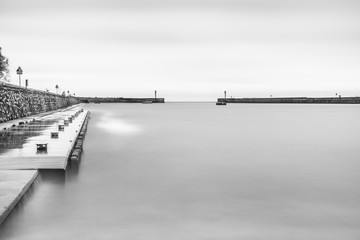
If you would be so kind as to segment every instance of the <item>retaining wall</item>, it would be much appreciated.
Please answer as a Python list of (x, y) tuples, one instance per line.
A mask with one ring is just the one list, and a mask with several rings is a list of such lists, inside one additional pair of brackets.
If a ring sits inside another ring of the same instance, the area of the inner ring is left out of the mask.
[(63, 96), (56, 94), (38, 90), (32, 89), (28, 89), (10, 84), (0, 82), (0, 123), (15, 119), (24, 117), (39, 113), (51, 111), (67, 107), (79, 103), (78, 99), (74, 97), (69, 97)]

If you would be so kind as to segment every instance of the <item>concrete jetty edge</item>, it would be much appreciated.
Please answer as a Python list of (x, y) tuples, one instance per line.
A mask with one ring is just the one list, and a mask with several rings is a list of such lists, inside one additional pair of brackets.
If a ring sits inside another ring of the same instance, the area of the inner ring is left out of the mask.
[(89, 122), (90, 111), (86, 110), (84, 110), (85, 112), (85, 116), (82, 121), (80, 125), (79, 129), (75, 135), (71, 143), (71, 145), (66, 155), (67, 157), (67, 161), (65, 161), (64, 169), (65, 171), (68, 164), (68, 163), (71, 159), (72, 154), (74, 151), (80, 135), (81, 135), (82, 129), (86, 126), (87, 129), (88, 120)]
[[(12, 211), (17, 205), (35, 181), (39, 174), (39, 170), (0, 170), (0, 174), (6, 172), (8, 176), (11, 175), (19, 175), (19, 173), (26, 173), (23, 177), (23, 179), (19, 179), (19, 181), (14, 184), (13, 180), (10, 184), (6, 181), (7, 186), (9, 184), (13, 185), (11, 187), (14, 193), (6, 195), (6, 193), (1, 194), (0, 203), (0, 226), (6, 219)], [(0, 194), (2, 191), (2, 187), (0, 184)], [(10, 187), (5, 187), (5, 191), (10, 192), (6, 190)], [(27, 175), (30, 175), (30, 179)]]

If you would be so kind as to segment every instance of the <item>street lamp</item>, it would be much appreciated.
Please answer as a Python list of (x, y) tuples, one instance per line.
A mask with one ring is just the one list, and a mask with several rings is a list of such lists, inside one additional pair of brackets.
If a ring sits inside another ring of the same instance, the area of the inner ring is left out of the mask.
[(19, 76), (19, 86), (21, 86), (21, 76), (23, 73), (23, 71), (20, 66), (17, 68), (17, 73)]

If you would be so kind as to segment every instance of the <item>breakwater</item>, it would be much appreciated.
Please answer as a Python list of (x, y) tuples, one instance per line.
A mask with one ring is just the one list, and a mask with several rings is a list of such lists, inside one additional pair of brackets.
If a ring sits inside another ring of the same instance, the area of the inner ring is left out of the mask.
[(16, 86), (11, 84), (0, 82), (0, 123), (36, 114), (55, 110), (68, 107), (72, 105), (76, 104), (80, 102), (77, 98), (68, 96), (64, 96), (44, 91), (37, 90), (26, 88)]
[(133, 98), (113, 97), (89, 97), (80, 97), (78, 98), (81, 102), (86, 103), (142, 103), (146, 102), (150, 103), (165, 103), (165, 99), (163, 98)]
[(335, 97), (319, 98), (297, 97), (286, 97), (282, 98), (225, 98), (218, 98), (217, 102), (236, 103), (278, 103), (299, 104), (360, 104), (360, 97)]

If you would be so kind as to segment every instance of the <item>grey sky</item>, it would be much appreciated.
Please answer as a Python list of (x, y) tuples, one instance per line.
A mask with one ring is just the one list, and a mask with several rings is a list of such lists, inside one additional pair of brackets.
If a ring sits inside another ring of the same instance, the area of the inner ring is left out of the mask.
[(24, 73), (23, 78), (29, 78), (32, 87), (53, 90), (57, 83), (64, 90), (69, 90), (79, 95), (139, 97), (152, 96), (154, 89), (158, 90), (160, 96), (172, 100), (215, 100), (226, 89), (230, 96), (238, 97), (261, 96), (329, 96), (338, 92), (343, 95), (360, 95), (360, 24), (360, 5), (358, 1), (313, 0), (293, 1), (279, 0), (207, 1), (203, 0), (163, 1), (128, 0), (124, 1), (104, 0), (100, 1), (70, 0), (57, 1), (41, 0), (0, 0), (0, 44), (4, 54), (10, 59), (12, 83), (17, 83), (16, 68), (22, 66)]

